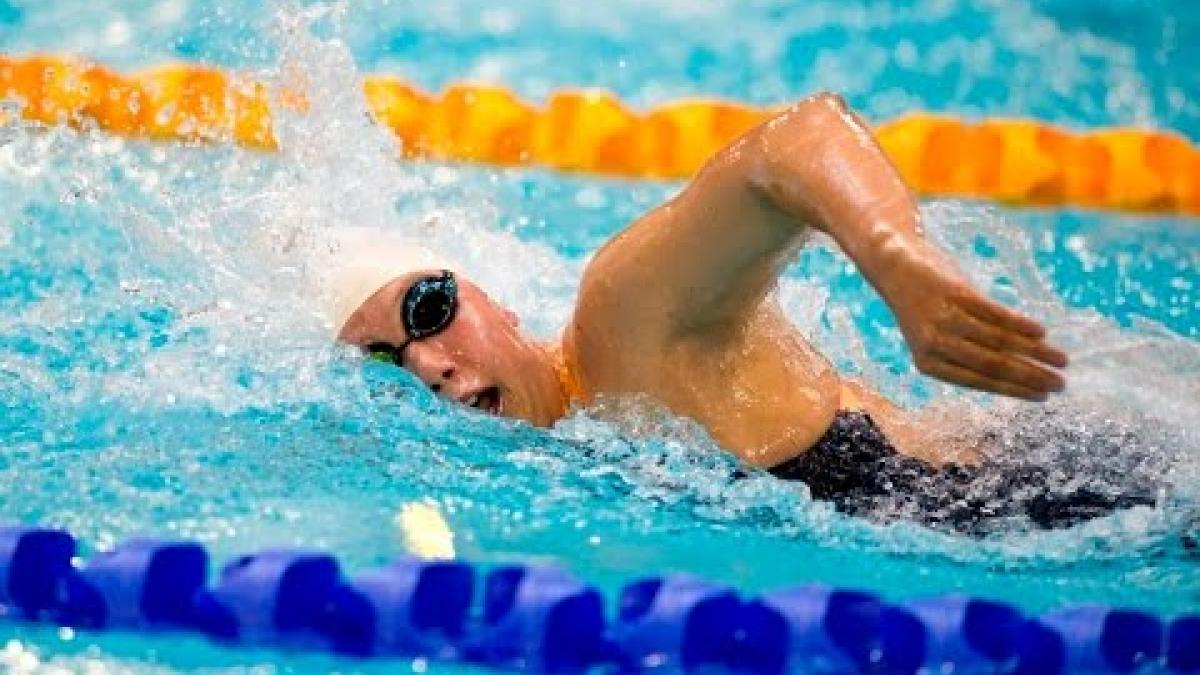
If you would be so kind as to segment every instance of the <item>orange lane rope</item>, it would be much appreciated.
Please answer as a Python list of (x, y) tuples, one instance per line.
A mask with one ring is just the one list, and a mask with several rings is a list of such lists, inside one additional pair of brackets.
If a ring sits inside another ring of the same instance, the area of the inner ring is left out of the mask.
[[(630, 177), (679, 178), (693, 174), (709, 156), (743, 132), (772, 115), (773, 110), (726, 102), (694, 100), (669, 103), (644, 113), (633, 111), (610, 93), (592, 90), (555, 92), (543, 108), (532, 106), (501, 87), (457, 84), (434, 96), (387, 76), (373, 76), (365, 79), (364, 90), (371, 114), (399, 138), (404, 156), (460, 159), (502, 165), (536, 164), (559, 169)], [(967, 196), (1021, 205), (1073, 205), (1099, 209), (1200, 214), (1200, 150), (1186, 138), (1174, 133), (1124, 128), (1074, 132), (1029, 120), (992, 119), (973, 124), (947, 116), (912, 114), (876, 126), (877, 138), (908, 182), (922, 194)], [(300, 111), (306, 107), (303, 95), (272, 94), (260, 83), (210, 67), (185, 64), (160, 66), (126, 76), (84, 59), (52, 56), (13, 57), (0, 54), (0, 98), (17, 102), (25, 119), (47, 124), (93, 125), (112, 133), (144, 138), (235, 142), (265, 151), (277, 147), (271, 119), (271, 104)]]

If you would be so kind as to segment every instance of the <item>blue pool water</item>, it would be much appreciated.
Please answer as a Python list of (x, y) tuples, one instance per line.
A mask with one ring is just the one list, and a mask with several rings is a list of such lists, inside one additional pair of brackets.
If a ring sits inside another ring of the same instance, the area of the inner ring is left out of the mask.
[[(893, 599), (958, 590), (1007, 600), (1031, 612), (1082, 602), (1120, 603), (1170, 614), (1200, 607), (1200, 554), (1184, 545), (1200, 509), (1200, 229), (1192, 219), (1006, 210), (945, 200), (925, 204), (929, 232), (989, 291), (1044, 319), (1074, 357), (1068, 394), (1052, 403), (1051, 436), (1078, 426), (1130, 430), (1138, 439), (1130, 451), (1161, 459), (1171, 486), (1158, 509), (1137, 509), (1060, 532), (1010, 531), (979, 541), (903, 523), (880, 525), (835, 514), (798, 488), (766, 478), (730, 481), (731, 462), (693, 424), (652, 412), (580, 412), (548, 432), (444, 406), (405, 374), (331, 347), (305, 303), (305, 269), (321, 233), (351, 223), (379, 223), (436, 241), (540, 335), (551, 336), (564, 324), (581, 267), (596, 245), (679, 186), (394, 161), (390, 141), (363, 121), (354, 70), (394, 72), (431, 88), (465, 77), (506, 84), (534, 101), (564, 85), (602, 85), (641, 105), (695, 93), (774, 103), (822, 88), (839, 90), (874, 120), (918, 107), (964, 114), (1031, 115), (1076, 127), (1133, 123), (1200, 134), (1195, 42), (1200, 13), (1190, 2), (1115, 2), (1098, 11), (1087, 0), (703, 3), (620, 0), (600, 11), (544, 0), (509, 7), (473, 0), (306, 5), (168, 0), (145, 3), (0, 1), (0, 50), (79, 51), (128, 69), (181, 57), (258, 70), (268, 80), (306, 72), (316, 103), (312, 116), (283, 121), (284, 155), (266, 156), (229, 149), (142, 145), (88, 133), (0, 130), (0, 519), (63, 525), (99, 549), (137, 532), (199, 539), (220, 556), (278, 544), (325, 548), (352, 570), (383, 562), (413, 546), (400, 515), (419, 503), (449, 524), (456, 554), (480, 561), (553, 560), (610, 590), (644, 570), (684, 570), (752, 590), (812, 581), (874, 589)], [(820, 242), (803, 252), (778, 292), (785, 309), (846, 371), (865, 374), (906, 404), (966, 408), (979, 426), (1003, 427), (1022, 407), (962, 393), (917, 376), (885, 307), (839, 254)], [(0, 666), (144, 671), (205, 666), (312, 671), (368, 669), (320, 657), (222, 649), (192, 638), (86, 634), (0, 624)]]

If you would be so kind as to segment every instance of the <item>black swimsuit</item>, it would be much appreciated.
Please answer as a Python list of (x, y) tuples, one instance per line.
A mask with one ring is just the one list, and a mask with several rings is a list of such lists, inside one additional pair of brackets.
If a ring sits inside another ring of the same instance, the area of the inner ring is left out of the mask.
[(1115, 490), (1111, 484), (1091, 482), (1028, 463), (986, 463), (971, 467), (949, 464), (939, 468), (917, 459), (899, 454), (868, 415), (862, 412), (839, 411), (829, 429), (809, 451), (770, 469), (775, 477), (806, 482), (814, 498), (831, 501), (840, 512), (884, 519), (906, 517), (934, 526), (980, 535), (997, 528), (1001, 519), (1025, 518), (1042, 528), (1066, 527), (1128, 507), (1155, 504), (1156, 486), (1147, 483), (1124, 485)]

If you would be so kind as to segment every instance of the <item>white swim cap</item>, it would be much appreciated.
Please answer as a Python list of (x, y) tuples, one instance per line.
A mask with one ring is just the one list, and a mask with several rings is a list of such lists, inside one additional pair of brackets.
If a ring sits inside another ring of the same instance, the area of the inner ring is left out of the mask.
[(339, 334), (351, 316), (375, 293), (396, 278), (421, 271), (452, 270), (456, 268), (448, 260), (431, 250), (415, 244), (391, 232), (369, 228), (342, 228), (333, 235), (331, 264), (325, 275), (325, 314), (332, 327), (335, 336)]

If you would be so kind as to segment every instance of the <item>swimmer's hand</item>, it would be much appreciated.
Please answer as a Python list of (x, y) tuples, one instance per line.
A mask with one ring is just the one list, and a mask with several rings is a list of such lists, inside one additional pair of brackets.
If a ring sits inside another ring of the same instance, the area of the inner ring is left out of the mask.
[(943, 253), (924, 239), (902, 234), (885, 244), (878, 259), (874, 282), (895, 314), (919, 371), (947, 382), (993, 393), (1034, 401), (1044, 401), (1049, 393), (1062, 391), (1066, 382), (1057, 369), (1065, 367), (1068, 360), (1065, 352), (1045, 342), (1045, 329), (1040, 323), (990, 299), (978, 291)]

